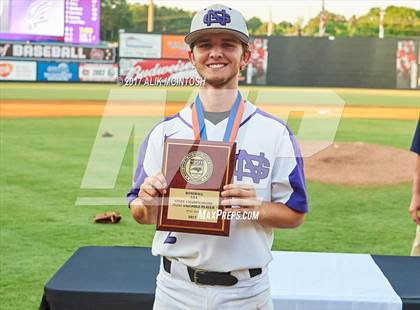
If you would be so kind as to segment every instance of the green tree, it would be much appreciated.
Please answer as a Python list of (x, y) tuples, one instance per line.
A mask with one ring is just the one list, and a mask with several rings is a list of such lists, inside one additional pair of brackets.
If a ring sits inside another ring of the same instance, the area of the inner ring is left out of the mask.
[(357, 18), (354, 14), (349, 20), (348, 22), (348, 26), (349, 36), (354, 36), (355, 33), (357, 28)]
[[(148, 5), (132, 4), (127, 4), (125, 0), (101, 0), (101, 39), (108, 41), (118, 41), (118, 29), (125, 29), (126, 31), (147, 32)], [(379, 24), (380, 8), (371, 8), (367, 14), (359, 17), (353, 16), (348, 20), (343, 16), (327, 12), (326, 29), (326, 34), (336, 36), (378, 36), (379, 30)], [(384, 20), (385, 36), (414, 37), (420, 37), (420, 10), (402, 7), (390, 6), (386, 8)], [(195, 12), (184, 11), (180, 9), (154, 5), (154, 32), (167, 33), (188, 33), (190, 26), (191, 20)], [(319, 32), (319, 21), (320, 15), (311, 19), (304, 27), (302, 18), (298, 18), (293, 24), (285, 21), (273, 25), (273, 35), (301, 35), (316, 36)], [(267, 35), (268, 24), (257, 17), (253, 17), (247, 21), (249, 35)]]
[(303, 33), (302, 33), (304, 26), (303, 27), (304, 20), (302, 16), (298, 16), (296, 20), (292, 25), (291, 27), (287, 28), (287, 35), (292, 36), (302, 36)]
[(368, 14), (358, 17), (356, 21), (354, 33), (355, 36), (378, 36), (379, 32), (379, 26), (380, 8), (373, 8), (369, 10)]
[[(384, 28), (385, 36), (396, 36), (400, 37), (415, 36), (420, 36), (420, 11), (414, 9), (403, 7), (390, 6), (385, 9), (384, 24)], [(380, 8), (371, 8), (367, 14), (356, 19), (353, 34), (356, 36), (378, 36), (379, 30)]]
[[(273, 23), (273, 26), (272, 35), (286, 35), (290, 30), (293, 26), (292, 24), (284, 21), (277, 24)], [(260, 21), (253, 24), (254, 26), (259, 25), (259, 27), (255, 29), (255, 27), (251, 32), (249, 25), (249, 21), (247, 22), (248, 26), (248, 29), (250, 33), (250, 35), (259, 36), (264, 36), (268, 34), (268, 22), (264, 22)]]
[[(338, 15), (327, 11), (325, 12), (326, 16), (326, 32), (325, 30), (326, 35), (337, 36), (349, 36), (349, 27), (348, 22), (344, 16)], [(314, 36), (318, 35), (319, 33), (320, 13), (317, 16), (308, 21), (307, 25), (304, 27), (303, 31), (305, 35)]]
[(409, 8), (404, 7), (388, 6), (385, 11), (384, 24), (385, 36), (413, 36), (420, 37), (420, 10), (416, 10)]
[(118, 41), (118, 37), (119, 29), (128, 29), (132, 28), (132, 16), (127, 4), (125, 0), (101, 0), (101, 40), (114, 42)]
[(267, 35), (268, 31), (268, 24), (267, 22), (263, 22), (260, 26), (259, 28), (254, 31), (253, 31), (252, 35), (260, 36), (264, 36)]
[(128, 31), (139, 32), (146, 32), (147, 30), (148, 5), (133, 4), (129, 4), (129, 9), (132, 15), (132, 28), (128, 29)]
[(257, 30), (258, 31), (261, 31), (263, 24), (263, 22), (257, 17), (253, 17), (247, 21), (247, 25), (250, 35), (256, 35)]
[(275, 24), (273, 28), (273, 35), (286, 35), (291, 32), (291, 30), (293, 26), (293, 24), (285, 21), (282, 21), (282, 22)]
[(191, 21), (194, 14), (194, 12), (185, 11), (181, 9), (175, 8), (168, 8), (163, 6), (155, 8), (155, 18), (154, 31), (159, 32), (184, 33), (189, 32), (190, 28)]
[[(189, 31), (190, 27), (191, 20), (194, 13), (180, 9), (174, 8), (170, 8), (163, 6), (158, 6), (154, 5), (154, 23), (153, 32), (170, 33), (185, 33)], [(132, 4), (128, 6), (133, 16), (133, 28), (129, 31), (140, 32), (147, 32), (148, 5)]]

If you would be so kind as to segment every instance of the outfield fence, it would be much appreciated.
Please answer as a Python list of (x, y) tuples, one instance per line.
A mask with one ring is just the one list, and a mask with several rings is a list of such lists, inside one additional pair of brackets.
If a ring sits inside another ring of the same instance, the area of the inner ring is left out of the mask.
[[(251, 57), (248, 65), (240, 74), (239, 81), (241, 85), (330, 87), (377, 88), (388, 89), (420, 89), (419, 61), (420, 43), (418, 39), (401, 39), (395, 38), (379, 39), (375, 38), (291, 37), (273, 36), (271, 37), (253, 37), (250, 41)], [(197, 78), (197, 73), (188, 58), (189, 47), (183, 42), (184, 35), (174, 34), (126, 33), (121, 31), (119, 44), (103, 44), (94, 46), (56, 43), (0, 41), (0, 81), (84, 82), (123, 83), (127, 79), (137, 79), (140, 84), (157, 85), (169, 79), (180, 81)]]

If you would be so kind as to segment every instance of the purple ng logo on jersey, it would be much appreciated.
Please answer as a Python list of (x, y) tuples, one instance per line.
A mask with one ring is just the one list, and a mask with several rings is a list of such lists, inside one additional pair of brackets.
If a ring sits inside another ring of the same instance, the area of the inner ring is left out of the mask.
[(208, 26), (209, 26), (213, 23), (217, 23), (223, 26), (224, 26), (228, 23), (232, 22), (231, 21), (230, 15), (223, 9), (221, 10), (209, 10), (203, 19), (203, 23), (204, 23)]
[(270, 164), (269, 160), (265, 156), (265, 154), (261, 152), (257, 155), (248, 154), (245, 150), (240, 150), (236, 156), (237, 168), (235, 172), (235, 177), (236, 175), (238, 181), (242, 181), (243, 177), (251, 177), (254, 183), (259, 184), (260, 180), (267, 178), (269, 172)]

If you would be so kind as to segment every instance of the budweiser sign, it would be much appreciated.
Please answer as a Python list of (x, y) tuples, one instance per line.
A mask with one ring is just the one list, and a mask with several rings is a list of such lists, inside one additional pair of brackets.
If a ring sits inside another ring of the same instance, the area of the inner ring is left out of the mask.
[(189, 60), (155, 60), (149, 59), (145, 60), (125, 59), (120, 59), (120, 66), (121, 78), (126, 79), (134, 80), (141, 83), (152, 80), (163, 79), (194, 79), (198, 77), (198, 75), (194, 67)]

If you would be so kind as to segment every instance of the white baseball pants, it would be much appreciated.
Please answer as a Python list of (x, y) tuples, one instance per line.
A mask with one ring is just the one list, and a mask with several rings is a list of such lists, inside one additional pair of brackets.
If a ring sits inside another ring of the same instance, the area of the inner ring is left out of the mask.
[(228, 309), (253, 310), (258, 309), (269, 310), (273, 309), (267, 268), (263, 268), (261, 274), (254, 277), (250, 278), (248, 270), (233, 272), (231, 273), (240, 280), (234, 286), (222, 286), (202, 285), (192, 282), (188, 276), (187, 267), (177, 261), (172, 260), (171, 267), (171, 273), (164, 271), (162, 261), (157, 279), (157, 286), (155, 294), (154, 310), (159, 310), (194, 309), (199, 310)]

